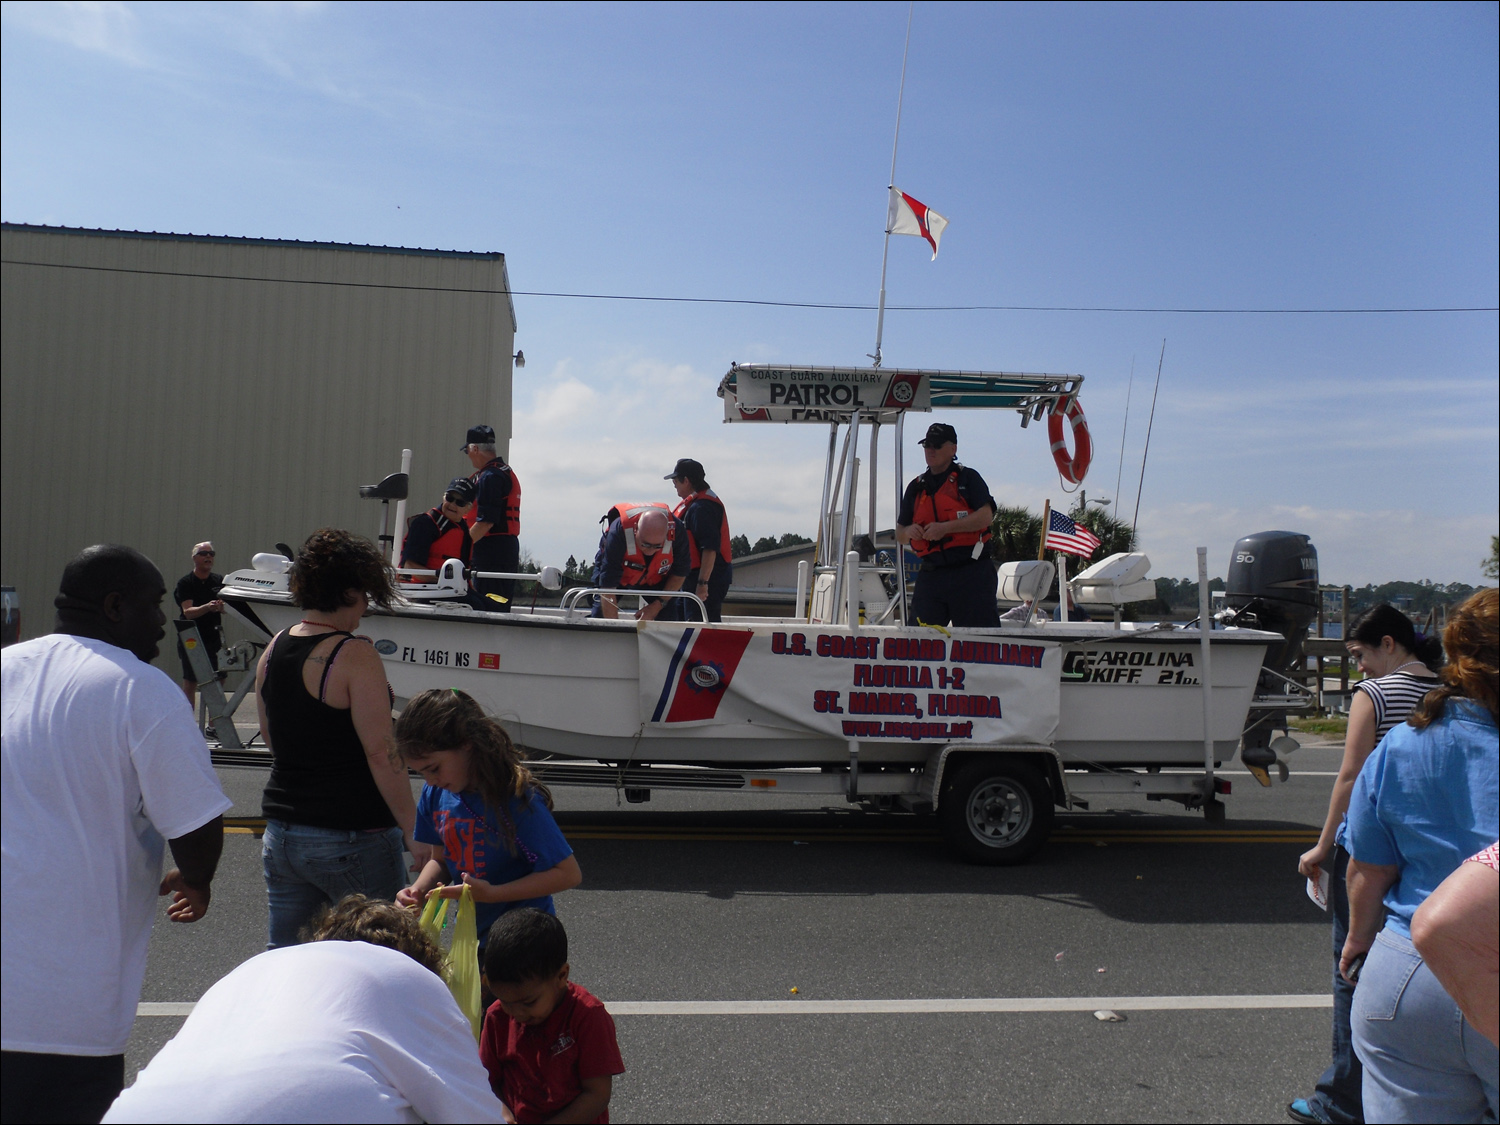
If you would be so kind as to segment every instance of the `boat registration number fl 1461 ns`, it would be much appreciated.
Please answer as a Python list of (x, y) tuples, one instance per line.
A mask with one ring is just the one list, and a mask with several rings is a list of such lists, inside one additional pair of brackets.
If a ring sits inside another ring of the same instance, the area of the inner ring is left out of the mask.
[(496, 653), (459, 649), (433, 648), (399, 645), (394, 641), (382, 638), (375, 641), (374, 646), (384, 659), (397, 660), (401, 663), (486, 671), (500, 671), (500, 654)]
[(1188, 649), (1130, 648), (1074, 650), (1065, 654), (1060, 676), (1064, 683), (1090, 683), (1199, 686), (1195, 670), (1195, 653)]

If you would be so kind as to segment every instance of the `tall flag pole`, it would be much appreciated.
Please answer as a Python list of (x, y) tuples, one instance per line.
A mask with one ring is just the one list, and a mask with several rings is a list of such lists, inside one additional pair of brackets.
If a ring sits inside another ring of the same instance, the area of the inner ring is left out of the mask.
[[(874, 352), (871, 356), (875, 368), (881, 367), (882, 356), (883, 323), (886, 300), (887, 263), (892, 224), (888, 221), (884, 245), (877, 320), (877, 332)], [(903, 53), (903, 63), (899, 91), (889, 186), (894, 191), (894, 179), (899, 141), (899, 135), (904, 97), (904, 87), (914, 6), (914, 0), (910, 0), (908, 25)]]

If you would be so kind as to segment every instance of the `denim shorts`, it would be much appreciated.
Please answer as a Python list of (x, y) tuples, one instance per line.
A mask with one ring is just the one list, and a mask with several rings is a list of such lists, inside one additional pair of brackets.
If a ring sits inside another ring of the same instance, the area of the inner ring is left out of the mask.
[(320, 908), (355, 893), (390, 901), (406, 883), (402, 832), (397, 828), (373, 831), (330, 829), (268, 819), (263, 844), (263, 869), (268, 891), (269, 919), (268, 950), (299, 943), (300, 933)]

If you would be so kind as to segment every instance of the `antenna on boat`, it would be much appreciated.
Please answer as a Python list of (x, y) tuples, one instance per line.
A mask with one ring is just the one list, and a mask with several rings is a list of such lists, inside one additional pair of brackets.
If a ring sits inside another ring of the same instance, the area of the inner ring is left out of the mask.
[(1154, 423), (1154, 413), (1162, 368), (1166, 341), (1164, 337), (1162, 344), (1161, 351), (1148, 424), (1148, 432), (1143, 453), (1143, 457), (1135, 507), (1131, 525), (1133, 530), (1137, 525), (1140, 501), (1147, 459), (1149, 454), (1149, 444)]
[[(883, 255), (877, 319), (877, 331), (874, 353), (869, 355), (875, 368), (880, 368), (882, 363), (883, 322), (886, 302), (886, 283), (889, 242), (891, 235), (890, 222), (888, 218)], [(914, 6), (914, 0), (910, 1), (899, 93), (888, 192), (894, 189), (895, 170), (899, 141), (899, 135), (904, 97), (904, 87)]]
[(1133, 387), (1133, 375), (1136, 358), (1133, 354), (1130, 371), (1130, 377), (1127, 390), (1127, 400), (1125, 406), (1125, 415), (1122, 427), (1122, 435), (1119, 462), (1117, 469), (1117, 484), (1115, 492), (1115, 498), (1120, 499), (1120, 487), (1123, 469), (1123, 457), (1128, 429), (1128, 416), (1131, 394)]

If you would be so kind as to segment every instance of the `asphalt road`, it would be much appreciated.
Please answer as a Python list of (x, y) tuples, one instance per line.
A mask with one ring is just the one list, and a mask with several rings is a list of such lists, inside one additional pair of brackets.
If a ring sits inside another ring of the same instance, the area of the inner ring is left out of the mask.
[[(900, 814), (868, 814), (785, 797), (657, 794), (649, 805), (618, 805), (612, 792), (559, 789), (558, 818), (575, 847), (586, 882), (557, 900), (570, 936), (573, 977), (609, 1003), (696, 1001), (930, 1001), (918, 1012), (622, 1014), (615, 1017), (628, 1072), (615, 1082), (614, 1121), (1066, 1120), (1267, 1121), (1283, 1119), (1285, 1102), (1308, 1092), (1327, 1059), (1329, 1011), (1320, 1007), (1126, 1011), (1124, 1022), (1099, 1022), (1090, 1011), (961, 1012), (933, 1010), (959, 998), (1306, 996), (1326, 994), (1330, 968), (1326, 916), (1307, 901), (1294, 862), (1322, 820), (1339, 748), (1308, 745), (1294, 756), (1291, 782), (1264, 789), (1235, 771), (1226, 824), (1218, 831), (1174, 805), (1120, 799), (1113, 810), (1060, 815), (1053, 841), (1026, 867), (991, 869), (958, 864), (936, 840), (931, 823)], [(230, 835), (210, 915), (195, 926), (156, 925), (143, 1001), (191, 1002), (231, 968), (264, 948), (265, 904), (257, 837)], [(140, 1017), (126, 1054), (129, 1079), (176, 1030), (180, 1017)], [(240, 816), (257, 816), (261, 771), (225, 769), (220, 772)]]

